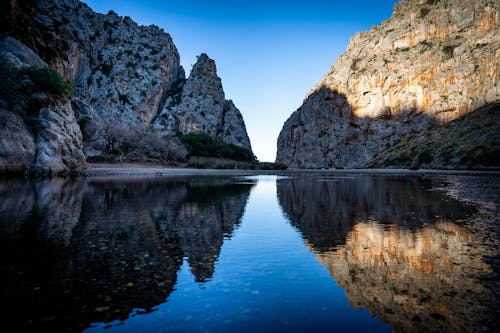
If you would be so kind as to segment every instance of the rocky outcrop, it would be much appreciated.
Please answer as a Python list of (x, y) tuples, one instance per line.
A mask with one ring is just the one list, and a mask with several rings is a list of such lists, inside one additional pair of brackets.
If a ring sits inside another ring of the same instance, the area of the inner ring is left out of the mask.
[[(169, 35), (156, 26), (140, 26), (128, 17), (121, 17), (112, 11), (105, 15), (93, 12), (87, 5), (76, 0), (68, 1), (47, 1), (36, 1), (35, 8), (36, 19), (32, 34), (36, 37), (31, 46), (55, 69), (67, 80), (73, 84), (75, 91), (75, 111), (80, 124), (84, 129), (85, 152), (88, 157), (96, 157), (113, 153), (123, 159), (129, 148), (112, 146), (117, 142), (123, 142), (128, 130), (135, 133), (148, 133), (149, 125), (162, 106), (167, 95), (184, 77), (184, 71), (180, 65), (179, 54)], [(158, 139), (158, 146), (169, 145), (168, 140)], [(141, 136), (124, 141), (141, 141)]]
[(445, 125), (418, 135), (413, 134), (403, 137), (399, 143), (393, 147), (376, 156), (368, 163), (368, 167), (388, 167), (458, 169), (462, 168), (471, 169), (497, 169), (500, 165), (500, 134), (498, 126), (500, 122), (500, 102), (486, 105), (471, 113), (450, 122)]
[(494, 103), (500, 99), (500, 88), (498, 84), (498, 63), (500, 42), (498, 2), (484, 0), (476, 1), (428, 0), (403, 0), (395, 6), (392, 17), (369, 31), (356, 34), (350, 41), (349, 46), (330, 70), (307, 95), (302, 106), (286, 121), (278, 139), (277, 161), (291, 167), (308, 168), (362, 167), (375, 156), (398, 143), (402, 137), (410, 133), (421, 133), (466, 114), (488, 103)]
[(0, 93), (0, 173), (16, 173), (57, 174), (83, 170), (87, 167), (83, 151), (82, 134), (78, 125), (68, 96), (62, 95), (60, 89), (64, 89), (64, 82), (55, 72), (51, 71), (43, 61), (26, 46), (9, 37), (5, 37), (0, 40), (1, 71), (5, 76)]
[[(190, 78), (186, 81), (179, 55), (170, 35), (156, 26), (140, 26), (129, 17), (121, 17), (112, 11), (105, 15), (97, 13), (79, 0), (14, 0), (1, 5), (3, 21), (0, 27), (7, 33), (18, 38), (35, 52), (52, 68), (58, 71), (74, 88), (73, 107), (83, 134), (85, 157), (96, 159), (108, 158), (122, 160), (156, 160), (167, 162), (184, 161), (188, 152), (177, 137), (178, 132), (201, 131), (220, 137), (228, 142), (250, 147), (243, 120), (235, 107), (225, 106), (224, 94), (220, 80), (216, 75), (214, 61), (202, 55)], [(175, 121), (159, 131), (152, 129), (152, 123), (172, 103), (172, 99), (183, 86), (188, 104), (184, 104)], [(192, 122), (193, 116), (199, 122)], [(234, 120), (241, 123), (227, 123)], [(235, 111), (240, 118), (234, 116)], [(228, 121), (224, 121), (226, 113)]]
[(215, 62), (205, 54), (201, 54), (193, 68), (189, 77), (183, 85), (180, 91), (167, 99), (165, 106), (153, 124), (154, 129), (172, 135), (177, 132), (184, 134), (201, 132), (206, 133), (215, 138), (219, 138), (224, 142), (233, 144), (251, 150), (250, 141), (248, 137), (243, 119), (239, 111), (230, 100), (226, 100), (221, 81), (217, 74)]
[(33, 132), (20, 116), (8, 110), (0, 109), (0, 169), (2, 173), (23, 173), (33, 168), (36, 155), (36, 151), (35, 136)]

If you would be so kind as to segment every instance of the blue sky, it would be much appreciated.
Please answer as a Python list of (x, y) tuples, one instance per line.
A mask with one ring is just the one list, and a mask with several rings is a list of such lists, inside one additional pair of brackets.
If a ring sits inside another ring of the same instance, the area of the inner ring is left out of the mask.
[(302, 104), (304, 96), (329, 69), (347, 46), (350, 37), (359, 31), (364, 31), (390, 17), (396, 0), (350, 1), (329, 1), (311, 0), (307, 1), (281, 0), (226, 1), (170, 0), (157, 1), (147, 0), (138, 1), (128, 0), (105, 1), (101, 0), (82, 0), (97, 12), (106, 13), (111, 9), (121, 16), (129, 16), (139, 24), (159, 26), (171, 35), (181, 57), (181, 62), (188, 76), (198, 54), (203, 52), (216, 61), (218, 74), (221, 78), (227, 99), (232, 99), (243, 115), (254, 152), (260, 161), (275, 161), (276, 141), (284, 121)]

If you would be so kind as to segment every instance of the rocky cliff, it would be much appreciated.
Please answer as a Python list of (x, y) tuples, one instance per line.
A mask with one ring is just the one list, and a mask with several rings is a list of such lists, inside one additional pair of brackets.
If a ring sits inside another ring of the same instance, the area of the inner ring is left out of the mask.
[(184, 134), (201, 132), (206, 133), (225, 142), (251, 150), (251, 145), (246, 130), (242, 116), (231, 100), (226, 100), (221, 81), (217, 74), (215, 62), (203, 53), (198, 58), (189, 77), (176, 94), (168, 98), (162, 110), (153, 124), (153, 128), (161, 132), (172, 135), (178, 132)]
[[(184, 160), (187, 152), (177, 137), (178, 132), (201, 131), (220, 137), (227, 143), (232, 143), (251, 149), (242, 116), (233, 104), (225, 100), (221, 82), (215, 71), (215, 63), (205, 55), (201, 56), (190, 77), (186, 82), (179, 55), (170, 35), (156, 26), (140, 26), (129, 17), (121, 17), (112, 11), (105, 15), (97, 13), (79, 0), (12, 0), (1, 5), (3, 21), (1, 25), (2, 32), (19, 39), (53, 69), (59, 72), (74, 88), (71, 107), (83, 135), (84, 151), (87, 158), (98, 158), (109, 157), (117, 159), (142, 160), (153, 159), (168, 162)], [(180, 105), (183, 109), (171, 115), (172, 123), (160, 128), (153, 129), (152, 123), (169, 108), (175, 96), (182, 96), (186, 101)]]
[(2, 75), (2, 81), (0, 85), (0, 173), (29, 173), (46, 174), (67, 173), (83, 169), (87, 166), (83, 151), (82, 134), (78, 125), (69, 100), (70, 86), (60, 77), (58, 73), (48, 68), (46, 64), (34, 53), (27, 47), (14, 39), (9, 37), (0, 38), (0, 71)]
[(500, 100), (500, 88), (498, 84), (498, 59), (500, 54), (499, 13), (498, 2), (486, 0), (472, 1), (442, 0), (404, 0), (395, 5), (392, 17), (369, 31), (359, 33), (352, 37), (348, 47), (330, 70), (307, 95), (302, 106), (286, 121), (278, 139), (277, 161), (292, 167), (307, 168), (321, 168), (362, 167), (376, 155), (395, 145), (405, 135), (425, 132), (466, 114), (486, 104)]

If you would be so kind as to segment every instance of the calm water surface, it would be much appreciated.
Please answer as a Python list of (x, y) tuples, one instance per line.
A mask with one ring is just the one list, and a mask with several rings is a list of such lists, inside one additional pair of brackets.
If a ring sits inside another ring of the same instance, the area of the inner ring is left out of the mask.
[[(423, 332), (494, 332), (498, 314), (498, 192), (500, 176), (406, 176), (339, 174), (315, 174), (290, 176), (138, 178), (120, 179), (55, 179), (42, 181), (0, 180), (0, 220), (2, 325), (15, 331), (152, 332)], [(470, 194), (477, 191), (479, 199)]]

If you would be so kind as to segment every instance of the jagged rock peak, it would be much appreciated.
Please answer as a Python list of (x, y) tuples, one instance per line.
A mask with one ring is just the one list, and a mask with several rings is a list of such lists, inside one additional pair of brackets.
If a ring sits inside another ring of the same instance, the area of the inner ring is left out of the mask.
[(242, 115), (232, 101), (226, 100), (221, 80), (217, 73), (215, 61), (202, 52), (198, 57), (188, 78), (177, 93), (167, 98), (164, 108), (153, 124), (153, 128), (166, 134), (174, 135), (178, 133), (206, 133), (215, 138), (219, 138), (224, 142), (252, 150)]
[[(205, 132), (233, 143), (241, 142), (241, 146), (251, 148), (242, 118), (230, 115), (239, 110), (229, 107), (229, 119), (242, 120), (237, 124), (225, 124), (225, 96), (215, 63), (205, 53), (199, 56), (187, 81), (178, 51), (170, 35), (156, 25), (141, 26), (128, 17), (123, 17), (110, 10), (107, 14), (96, 13), (80, 0), (13, 0), (0, 3), (0, 33), (14, 36), (25, 44), (51, 68), (60, 73), (74, 88), (72, 106), (83, 135), (85, 157), (96, 159), (138, 160), (159, 159), (164, 162), (184, 161), (187, 153), (177, 136), (178, 132)], [(230, 137), (234, 131), (239, 139)]]
[(209, 58), (207, 54), (203, 53), (202, 53), (197, 57), (197, 61), (194, 65), (191, 72), (190, 76), (198, 76), (202, 75), (211, 76), (215, 76), (217, 75), (217, 71), (215, 62), (213, 59)]
[(352, 168), (363, 167), (376, 155), (395, 145), (408, 133), (421, 133), (462, 116), (486, 104), (500, 100), (500, 87), (498, 83), (498, 51), (500, 47), (499, 19), (499, 2), (488, 0), (405, 0), (395, 5), (393, 16), (369, 31), (357, 33), (351, 38), (347, 49), (331, 69), (306, 96), (303, 105), (286, 121), (278, 139), (277, 162), (300, 168)]

